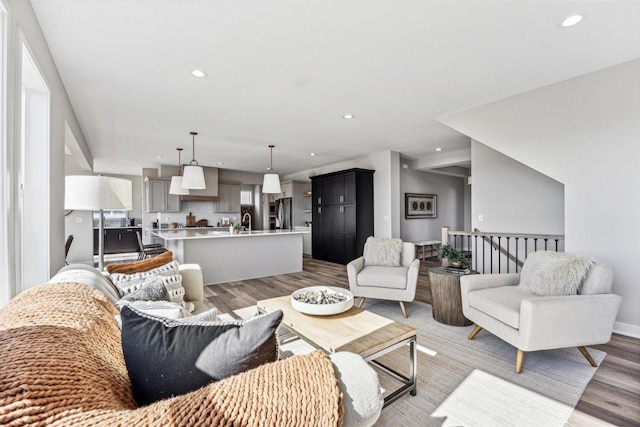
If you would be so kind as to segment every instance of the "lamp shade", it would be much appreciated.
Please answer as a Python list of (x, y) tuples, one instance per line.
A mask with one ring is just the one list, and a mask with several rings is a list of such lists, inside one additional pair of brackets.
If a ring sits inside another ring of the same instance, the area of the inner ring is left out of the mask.
[(125, 179), (101, 176), (81, 175), (65, 177), (65, 199), (64, 208), (70, 210), (98, 210), (102, 209), (115, 210), (132, 210), (132, 181)]
[(200, 166), (194, 166), (190, 165), (184, 167), (183, 171), (182, 184), (183, 188), (188, 189), (206, 189), (206, 185), (205, 181), (203, 168)]
[(265, 193), (282, 193), (281, 189), (280, 182), (278, 174), (265, 174), (264, 176), (262, 192)]
[(171, 183), (169, 192), (170, 194), (179, 195), (189, 195), (189, 189), (184, 188), (183, 185), (183, 177), (181, 176), (173, 176), (171, 180)]

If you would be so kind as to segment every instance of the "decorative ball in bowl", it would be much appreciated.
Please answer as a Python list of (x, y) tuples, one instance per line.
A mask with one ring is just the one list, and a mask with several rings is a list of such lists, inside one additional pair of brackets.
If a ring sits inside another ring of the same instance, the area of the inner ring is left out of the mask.
[(323, 286), (312, 286), (295, 291), (291, 296), (291, 303), (293, 308), (305, 314), (318, 315), (332, 315), (341, 313), (350, 309), (353, 305), (354, 298), (352, 293), (345, 289), (335, 287)]

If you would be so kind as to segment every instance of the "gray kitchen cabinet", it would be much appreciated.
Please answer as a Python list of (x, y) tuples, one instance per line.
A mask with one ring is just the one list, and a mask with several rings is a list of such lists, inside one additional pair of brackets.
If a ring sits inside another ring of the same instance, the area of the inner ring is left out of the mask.
[(218, 186), (218, 200), (216, 203), (216, 212), (221, 213), (240, 213), (240, 198), (241, 186), (238, 184), (230, 184), (220, 183)]
[(145, 177), (145, 212), (180, 212), (181, 207), (180, 202), (180, 196), (171, 194), (169, 193), (170, 185), (170, 180), (159, 178)]
[(280, 198), (285, 198), (294, 196), (292, 191), (293, 187), (292, 182), (288, 182), (286, 183), (282, 183), (281, 186), (282, 193)]

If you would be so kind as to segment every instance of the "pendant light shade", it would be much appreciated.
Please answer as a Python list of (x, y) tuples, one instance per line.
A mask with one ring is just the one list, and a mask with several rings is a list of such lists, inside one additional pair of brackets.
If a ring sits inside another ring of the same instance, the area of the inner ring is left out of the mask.
[(262, 193), (273, 194), (282, 193), (281, 189), (279, 175), (273, 172), (273, 160), (272, 162), (273, 155), (273, 151), (274, 145), (269, 145), (270, 151), (270, 166), (268, 169), (269, 173), (264, 174)]
[(179, 156), (178, 168), (178, 175), (172, 177), (169, 192), (170, 194), (179, 195), (189, 195), (189, 189), (183, 188), (183, 178), (181, 175), (181, 154), (182, 148), (177, 148)]
[(182, 180), (182, 187), (186, 189), (198, 189), (196, 190), (206, 189), (206, 185), (204, 176), (204, 172), (202, 167), (198, 165), (198, 163), (195, 159), (195, 137), (197, 134), (197, 132), (189, 132), (192, 136), (192, 141), (193, 157), (189, 165), (184, 167), (184, 170)]

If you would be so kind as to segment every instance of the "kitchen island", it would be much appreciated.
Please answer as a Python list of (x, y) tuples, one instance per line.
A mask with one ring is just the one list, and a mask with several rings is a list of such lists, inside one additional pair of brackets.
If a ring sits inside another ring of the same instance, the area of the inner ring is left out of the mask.
[(148, 229), (152, 235), (163, 239), (165, 247), (174, 253), (174, 258), (181, 263), (195, 263), (201, 265), (205, 284), (212, 284), (256, 278), (302, 271), (303, 236), (310, 231), (267, 230), (251, 231), (234, 234), (224, 231), (217, 231), (204, 228), (192, 228), (190, 229)]

